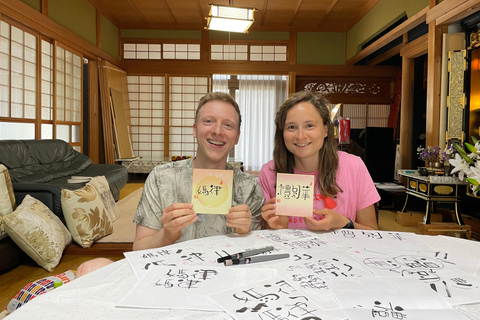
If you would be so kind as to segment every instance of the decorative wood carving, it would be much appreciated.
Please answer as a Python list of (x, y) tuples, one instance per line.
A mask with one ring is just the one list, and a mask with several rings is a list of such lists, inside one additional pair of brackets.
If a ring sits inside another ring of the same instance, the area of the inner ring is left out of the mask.
[(317, 77), (297, 76), (296, 81), (296, 91), (305, 90), (319, 92), (323, 94), (333, 103), (375, 103), (390, 104), (391, 100), (390, 95), (390, 87), (391, 79), (379, 78), (375, 79), (371, 78), (333, 78)]

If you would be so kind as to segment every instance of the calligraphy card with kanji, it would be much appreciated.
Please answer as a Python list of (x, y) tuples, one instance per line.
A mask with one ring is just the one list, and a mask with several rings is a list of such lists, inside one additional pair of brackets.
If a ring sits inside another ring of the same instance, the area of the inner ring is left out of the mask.
[(196, 213), (211, 214), (227, 214), (231, 206), (232, 200), (233, 174), (233, 170), (220, 170), (198, 169), (193, 169), (192, 198), (193, 209)]
[(313, 217), (313, 201), (314, 179), (314, 175), (287, 174), (279, 173), (277, 174), (276, 191), (276, 215), (282, 215), (308, 217)]

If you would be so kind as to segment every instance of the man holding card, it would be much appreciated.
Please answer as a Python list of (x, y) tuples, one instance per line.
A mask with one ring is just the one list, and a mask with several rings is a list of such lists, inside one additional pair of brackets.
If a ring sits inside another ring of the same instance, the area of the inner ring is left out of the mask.
[[(259, 229), (261, 225), (261, 207), (264, 202), (262, 189), (254, 177), (232, 167), (227, 161), (228, 155), (238, 142), (240, 131), (241, 117), (238, 105), (228, 93), (213, 92), (207, 94), (200, 99), (196, 112), (192, 135), (197, 139), (197, 153), (195, 158), (170, 163), (155, 167), (148, 177), (133, 221), (137, 224), (133, 250), (137, 250), (160, 247), (182, 241), (209, 236), (233, 233), (247, 233), (252, 229)], [(229, 173), (225, 171), (233, 170), (233, 176)]]
[(337, 150), (332, 122), (326, 100), (322, 95), (311, 92), (303, 91), (291, 95), (277, 111), (274, 153), (274, 159), (263, 166), (258, 176), (267, 202), (262, 208), (262, 216), (270, 229), (291, 228), (317, 230), (327, 230), (345, 228), (378, 229), (375, 213), (374, 205), (380, 198), (367, 169), (359, 157)]

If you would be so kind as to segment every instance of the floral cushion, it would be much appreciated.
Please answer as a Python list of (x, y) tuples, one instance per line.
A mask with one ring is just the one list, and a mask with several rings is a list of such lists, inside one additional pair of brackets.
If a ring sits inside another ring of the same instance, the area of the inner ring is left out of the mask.
[(84, 248), (89, 248), (97, 240), (113, 232), (113, 224), (108, 214), (99, 192), (92, 183), (89, 183), (82, 188), (75, 190), (71, 190), (63, 189), (61, 198), (62, 208), (67, 226), (70, 231), (75, 242)]
[(103, 176), (97, 176), (93, 177), (89, 183), (94, 185), (98, 192), (100, 196), (107, 211), (107, 213), (111, 221), (113, 222), (120, 216), (120, 212), (114, 199), (109, 186), (107, 179)]
[(13, 189), (10, 177), (8, 170), (5, 166), (0, 164), (0, 240), (6, 237), (7, 235), (3, 225), (2, 218), (5, 215), (12, 213), (16, 206), (15, 198)]
[(51, 212), (42, 202), (26, 194), (24, 199), (14, 212), (3, 217), (5, 229), (14, 242), (28, 255), (43, 268), (50, 272), (57, 266), (61, 259), (64, 249), (71, 241), (71, 236), (68, 230), (56, 215)]

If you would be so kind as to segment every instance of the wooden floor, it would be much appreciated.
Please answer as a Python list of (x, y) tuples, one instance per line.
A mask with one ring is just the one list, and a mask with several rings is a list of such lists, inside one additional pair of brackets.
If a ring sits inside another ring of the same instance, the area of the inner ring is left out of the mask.
[[(118, 260), (124, 257), (119, 250), (113, 252), (108, 250), (99, 251), (98, 255), (83, 255), (81, 249), (77, 250), (67, 249), (64, 254), (60, 263), (52, 272), (47, 272), (36, 264), (33, 260), (28, 263), (23, 264), (8, 272), (0, 275), (0, 312), (5, 309), (8, 303), (19, 290), (27, 284), (31, 282), (44, 277), (61, 273), (68, 270), (76, 270), (79, 265), (83, 262), (100, 256), (104, 256), (114, 260)], [(418, 227), (403, 227), (395, 223), (396, 211), (381, 210), (379, 217), (379, 230), (404, 231), (416, 232)], [(144, 185), (140, 178), (131, 179), (136, 182), (129, 182), (121, 191), (120, 199), (122, 199), (132, 192), (136, 190)]]
[[(70, 270), (76, 270), (81, 263), (92, 259), (98, 257), (97, 253), (94, 255), (89, 255), (79, 254), (80, 250), (75, 250), (67, 249), (64, 254), (60, 263), (52, 272), (48, 272), (41, 268), (32, 260), (29, 261), (4, 274), (0, 275), (0, 313), (5, 310), (9, 302), (19, 290), (29, 283), (42, 278), (58, 274)], [(132, 192), (144, 186), (144, 183), (138, 182), (129, 183), (121, 190), (120, 199), (122, 199)], [(105, 250), (104, 250), (98, 255), (102, 256), (107, 257), (115, 261), (124, 258), (123, 254), (116, 252), (112, 254)], [(71, 251), (71, 255), (67, 253)]]

